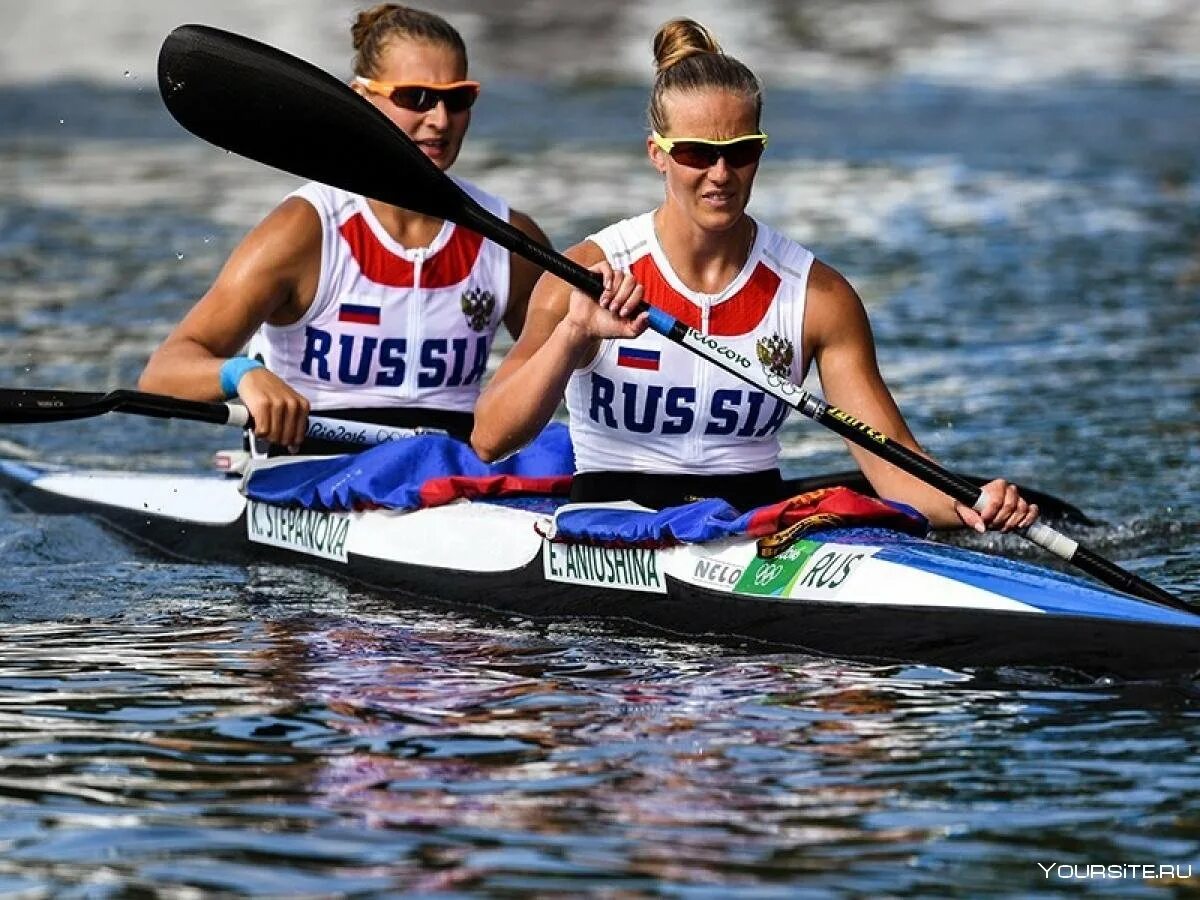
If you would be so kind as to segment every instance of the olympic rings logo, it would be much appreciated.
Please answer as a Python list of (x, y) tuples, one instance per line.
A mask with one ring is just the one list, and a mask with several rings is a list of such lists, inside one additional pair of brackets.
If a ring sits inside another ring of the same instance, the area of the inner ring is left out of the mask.
[(754, 583), (756, 587), (764, 587), (777, 579), (785, 572), (782, 566), (772, 563), (764, 563), (759, 567), (754, 576)]

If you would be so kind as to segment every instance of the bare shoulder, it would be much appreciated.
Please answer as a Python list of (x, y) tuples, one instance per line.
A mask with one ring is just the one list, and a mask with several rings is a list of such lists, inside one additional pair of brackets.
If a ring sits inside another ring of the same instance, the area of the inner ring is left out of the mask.
[(305, 201), (296, 197), (289, 197), (277, 206), (253, 228), (245, 236), (233, 251), (219, 277), (218, 283), (247, 279), (292, 277), (297, 279), (303, 272), (319, 269), (322, 243), (322, 229), (320, 219), (315, 209)]
[(307, 253), (320, 250), (322, 238), (322, 228), (320, 218), (315, 208), (303, 199), (294, 196), (286, 199), (273, 209), (247, 236), (274, 247), (285, 254)]
[(839, 271), (819, 260), (815, 260), (809, 273), (807, 300), (809, 324), (824, 324), (832, 326), (849, 316), (855, 318), (866, 315), (862, 303), (858, 294), (851, 284)]
[(582, 265), (587, 266), (593, 265), (605, 259), (604, 253), (601, 247), (591, 240), (585, 240), (568, 249), (564, 254)]
[(316, 210), (308, 202), (292, 196), (282, 202), (248, 233), (234, 250), (204, 300), (210, 300), (223, 307), (237, 306), (243, 309), (248, 317), (278, 325), (288, 324), (302, 314), (314, 295), (321, 265), (322, 225)]
[(861, 299), (849, 281), (838, 271), (817, 259), (810, 270), (805, 311), (804, 334), (807, 358), (820, 360), (825, 351), (835, 346), (849, 344), (861, 347), (872, 342), (869, 321)]
[(513, 209), (509, 215), (509, 220), (512, 225), (532, 239), (543, 245), (550, 246), (550, 241), (538, 224), (526, 213)]
[(833, 303), (844, 302), (849, 299), (858, 300), (858, 296), (849, 282), (840, 272), (817, 258), (813, 263), (809, 275), (808, 284), (809, 298)]

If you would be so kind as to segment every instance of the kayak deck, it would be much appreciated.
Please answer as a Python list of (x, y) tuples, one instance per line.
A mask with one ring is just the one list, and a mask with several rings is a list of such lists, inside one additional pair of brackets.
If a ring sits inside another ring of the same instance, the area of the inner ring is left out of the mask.
[(1124, 678), (1159, 678), (1200, 672), (1200, 617), (1127, 596), (1056, 571), (875, 528), (846, 528), (811, 533), (771, 559), (759, 558), (755, 541), (742, 539), (660, 549), (599, 547), (544, 540), (550, 514), (562, 502), (553, 498), (458, 503), (405, 513), (381, 510), (331, 514), (246, 501), (236, 479), (208, 476), (55, 470), (0, 460), (0, 487), (34, 512), (91, 515), (154, 552), (196, 562), (247, 563), (269, 561), (316, 566), (367, 587), (410, 599), (468, 606), (536, 618), (601, 620), (614, 625), (862, 660), (930, 664), (954, 668), (1053, 667)]

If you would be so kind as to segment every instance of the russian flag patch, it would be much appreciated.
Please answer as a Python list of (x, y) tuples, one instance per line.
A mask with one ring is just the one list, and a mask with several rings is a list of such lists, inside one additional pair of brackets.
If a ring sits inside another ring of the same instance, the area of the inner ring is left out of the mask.
[(658, 371), (660, 367), (660, 351), (656, 350), (638, 348), (627, 346), (620, 346), (618, 350), (617, 365), (622, 367), (653, 371)]
[(343, 303), (339, 305), (338, 316), (338, 321), (369, 325), (380, 325), (381, 319), (381, 308), (358, 304)]

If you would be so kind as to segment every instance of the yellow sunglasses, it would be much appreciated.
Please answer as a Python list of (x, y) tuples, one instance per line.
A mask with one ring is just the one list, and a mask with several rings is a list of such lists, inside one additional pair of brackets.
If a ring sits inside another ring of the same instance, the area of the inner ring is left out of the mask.
[(713, 140), (691, 137), (667, 138), (654, 131), (652, 135), (652, 142), (676, 162), (689, 168), (706, 169), (716, 164), (719, 158), (724, 158), (731, 167), (743, 167), (759, 161), (769, 140), (767, 134), (759, 133), (744, 135), (727, 140)]

